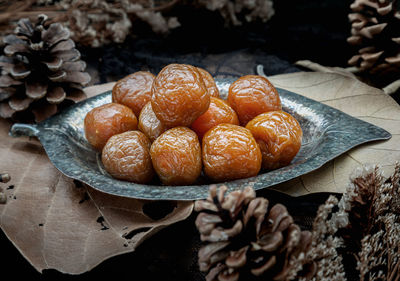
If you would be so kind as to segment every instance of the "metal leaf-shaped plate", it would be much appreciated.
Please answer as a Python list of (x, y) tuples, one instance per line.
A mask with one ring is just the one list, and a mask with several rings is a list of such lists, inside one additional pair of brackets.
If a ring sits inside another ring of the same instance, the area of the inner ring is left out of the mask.
[[(9, 133), (13, 136), (37, 136), (44, 147), (52, 163), (66, 176), (79, 180), (103, 192), (115, 195), (134, 198), (158, 200), (194, 200), (206, 198), (208, 194), (210, 182), (203, 178), (197, 184), (188, 186), (166, 186), (156, 183), (146, 185), (117, 180), (108, 175), (102, 166), (100, 154), (93, 150), (85, 138), (83, 124), (86, 113), (95, 107), (111, 102), (111, 92), (109, 91), (78, 103), (64, 111), (36, 125), (14, 124)], [(230, 191), (236, 190), (250, 184), (256, 190), (264, 188), (284, 182), (317, 169), (329, 161), (356, 146), (366, 142), (391, 138), (391, 134), (383, 129), (348, 115), (331, 107), (286, 90), (278, 89), (284, 110), (295, 116), (303, 129), (303, 141), (300, 151), (290, 165), (276, 170), (262, 172), (257, 176), (225, 183)], [(230, 77), (216, 77), (216, 82), (221, 94), (222, 98), (226, 98), (229, 86), (236, 78)]]

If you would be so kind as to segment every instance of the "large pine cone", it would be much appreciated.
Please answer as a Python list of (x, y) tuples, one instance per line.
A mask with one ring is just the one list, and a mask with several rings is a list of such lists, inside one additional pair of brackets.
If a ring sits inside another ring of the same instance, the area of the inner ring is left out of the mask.
[(222, 186), (218, 192), (216, 186), (211, 186), (209, 199), (195, 202), (195, 210), (200, 212), (196, 220), (196, 224), (201, 236), (201, 240), (206, 243), (199, 251), (199, 264), (200, 270), (207, 273), (206, 281), (217, 280), (238, 280), (240, 276), (242, 280), (294, 280), (300, 271), (309, 277), (312, 273), (302, 271), (305, 253), (311, 245), (311, 234), (307, 231), (303, 231), (297, 226), (283, 205), (277, 204), (268, 210), (268, 199), (256, 197), (253, 189), (249, 187), (241, 191), (234, 191), (225, 197), (226, 187)]
[(4, 118), (31, 119), (31, 114), (20, 114), (23, 113), (33, 113), (37, 122), (55, 113), (61, 104), (81, 99), (85, 96), (80, 89), (90, 81), (89, 73), (84, 72), (86, 65), (80, 58), (80, 54), (73, 41), (69, 38), (70, 32), (59, 23), (46, 24), (48, 16), (40, 15), (34, 26), (28, 18), (19, 20), (15, 33), (7, 36), (3, 40), (5, 44), (4, 52), (5, 56), (0, 57), (1, 74), (0, 79), (0, 117)]
[(358, 49), (358, 53), (349, 60), (349, 64), (358, 67), (361, 71), (368, 72), (373, 75), (386, 76), (398, 76), (400, 72), (400, 0), (355, 0), (351, 6), (352, 12), (348, 15), (352, 25), (351, 34), (347, 41)]

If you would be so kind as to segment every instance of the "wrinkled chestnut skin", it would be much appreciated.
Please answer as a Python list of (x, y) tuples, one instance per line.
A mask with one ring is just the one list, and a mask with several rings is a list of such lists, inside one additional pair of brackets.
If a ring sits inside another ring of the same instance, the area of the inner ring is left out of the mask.
[(199, 67), (197, 67), (197, 69), (200, 73), (203, 79), (203, 81), (210, 95), (210, 97), (214, 97), (218, 98), (220, 97), (218, 88), (217, 87), (214, 79), (210, 73), (204, 69)]
[(143, 132), (150, 140), (152, 142), (156, 139), (164, 132), (167, 130), (167, 127), (162, 124), (155, 114), (152, 108), (151, 103), (152, 102), (148, 102), (143, 108), (139, 116), (139, 121), (138, 126), (139, 130)]
[(220, 124), (208, 131), (203, 138), (202, 147), (202, 156), (205, 174), (213, 180), (219, 182), (251, 177), (257, 175), (261, 168), (262, 157), (260, 149), (256, 141), (249, 130), (240, 126), (229, 124)]
[(263, 169), (275, 169), (289, 165), (300, 149), (302, 140), (302, 130), (297, 120), (291, 114), (281, 111), (274, 111), (270, 112), (264, 113), (256, 117), (247, 124), (246, 128), (250, 130), (260, 147), (263, 159), (262, 165)]
[(155, 78), (152, 88), (152, 107), (158, 119), (165, 125), (169, 127), (184, 126), (188, 127), (202, 114), (207, 110), (210, 102), (210, 96), (204, 84), (202, 77), (196, 67), (183, 64), (170, 64), (163, 68)]
[(95, 108), (88, 112), (84, 120), (84, 129), (86, 138), (95, 150), (101, 151), (108, 140), (108, 139), (114, 135), (128, 131), (137, 129), (137, 119), (131, 109), (123, 105), (115, 103), (110, 103)]
[(143, 184), (152, 181), (154, 174), (150, 154), (150, 148), (151, 144), (148, 138), (140, 131), (130, 131), (112, 136), (107, 142), (102, 151), (102, 162), (107, 172), (113, 177), (119, 179)]
[(247, 75), (242, 77), (241, 77), (230, 85), (228, 96), (228, 103), (236, 112), (242, 126), (244, 126), (251, 120), (258, 115), (265, 112), (280, 110), (282, 109), (281, 101), (278, 93), (275, 87), (271, 84), (267, 78), (257, 75)]
[(239, 121), (236, 112), (224, 101), (218, 98), (211, 97), (210, 101), (210, 105), (207, 111), (204, 113), (193, 122), (191, 128), (195, 131), (201, 141), (206, 132), (210, 129), (219, 124), (226, 123), (237, 125), (239, 125)]
[(151, 88), (155, 77), (152, 73), (145, 71), (139, 71), (122, 78), (121, 80), (117, 81), (112, 90), (112, 101), (115, 103), (119, 103), (127, 106), (132, 109), (132, 110), (136, 116), (139, 116), (141, 110), (147, 102), (149, 102), (151, 98)]
[(201, 147), (196, 133), (185, 127), (175, 127), (165, 132), (154, 141), (150, 150), (153, 166), (156, 172), (163, 183), (167, 185), (188, 185), (194, 183), (200, 175), (202, 167), (201, 154)]

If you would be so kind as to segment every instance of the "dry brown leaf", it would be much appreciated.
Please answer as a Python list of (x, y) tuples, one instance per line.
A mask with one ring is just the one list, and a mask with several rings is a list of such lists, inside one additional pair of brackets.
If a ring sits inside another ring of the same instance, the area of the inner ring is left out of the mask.
[(315, 171), (285, 183), (273, 187), (273, 188), (295, 196), (315, 192), (344, 192), (347, 186), (349, 176), (356, 167), (369, 163), (379, 164), (387, 175), (393, 173), (395, 161), (400, 161), (400, 106), (389, 96), (385, 94), (380, 90), (367, 85), (354, 78), (336, 73), (308, 72), (279, 75), (269, 77), (272, 83), (277, 87), (286, 89), (331, 106), (348, 114), (381, 127), (390, 132), (392, 136), (391, 140), (372, 142), (359, 146), (329, 162), (319, 169)]
[[(72, 180), (64, 176), (52, 165), (39, 142), (35, 139), (21, 138), (13, 139), (7, 135), (11, 124), (5, 120), (0, 120), (0, 171), (7, 171), (11, 177), (11, 181), (7, 183), (6, 193), (8, 200), (6, 205), (0, 205), (0, 226), (6, 235), (28, 261), (39, 271), (46, 269), (55, 269), (63, 273), (78, 274), (88, 271), (109, 257), (133, 251), (144, 240), (157, 231), (164, 227), (186, 218), (191, 214), (193, 204), (189, 202), (171, 202), (170, 213), (160, 219), (155, 219), (147, 215), (143, 211), (144, 206), (153, 202), (140, 200), (121, 198), (104, 194), (83, 185), (76, 187)], [(91, 87), (86, 89), (87, 95), (91, 96), (112, 88), (113, 83)]]

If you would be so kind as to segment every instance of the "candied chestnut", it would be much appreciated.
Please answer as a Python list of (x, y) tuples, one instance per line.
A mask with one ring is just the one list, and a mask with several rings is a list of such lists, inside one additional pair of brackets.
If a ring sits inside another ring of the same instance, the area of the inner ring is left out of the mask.
[(219, 98), (219, 91), (217, 87), (214, 79), (210, 73), (204, 69), (199, 67), (197, 67), (197, 69), (200, 73), (203, 79), (203, 81), (211, 97), (214, 97)]
[(240, 121), (241, 125), (245, 126), (249, 121), (258, 115), (265, 112), (278, 110), (282, 109), (280, 97), (275, 87), (271, 84), (267, 78), (257, 75), (247, 75), (242, 77), (241, 77), (231, 84), (228, 95), (228, 103), (236, 112)]
[(221, 124), (212, 128), (204, 135), (202, 145), (202, 156), (205, 174), (213, 180), (218, 182), (250, 177), (257, 175), (260, 170), (262, 158), (260, 149), (256, 141), (249, 130), (243, 127), (231, 124)]
[(196, 133), (185, 127), (176, 127), (166, 131), (157, 138), (153, 143), (150, 150), (153, 166), (156, 172), (163, 183), (167, 185), (184, 185), (194, 183), (201, 173), (202, 164), (201, 157), (201, 147)]
[(239, 125), (239, 121), (236, 112), (224, 101), (218, 98), (211, 97), (210, 101), (210, 105), (207, 111), (204, 113), (193, 122), (191, 128), (198, 134), (200, 141), (206, 132), (210, 129), (219, 124), (226, 123), (234, 124), (235, 125)]
[(148, 138), (140, 131), (128, 131), (111, 137), (107, 142), (102, 151), (102, 162), (107, 172), (115, 178), (138, 183), (147, 183), (153, 179), (154, 172), (149, 151), (151, 144)]
[(114, 103), (110, 103), (95, 108), (88, 112), (84, 120), (84, 129), (86, 138), (91, 145), (97, 150), (101, 150), (111, 136), (131, 130), (137, 130), (137, 118), (130, 108), (120, 104)]
[(288, 165), (296, 155), (301, 147), (302, 137), (302, 130), (297, 120), (291, 114), (281, 111), (273, 111), (258, 115), (246, 125), (246, 128), (250, 130), (260, 147), (262, 154), (263, 161), (261, 166), (265, 169), (276, 169)]
[(139, 116), (141, 110), (147, 102), (149, 102), (151, 98), (151, 88), (155, 77), (152, 73), (145, 71), (138, 71), (123, 78), (116, 82), (112, 90), (112, 101), (115, 103), (119, 103), (127, 106), (132, 109), (136, 116)]
[(152, 142), (157, 138), (165, 131), (167, 130), (167, 127), (162, 124), (155, 114), (152, 108), (151, 102), (148, 102), (143, 108), (139, 116), (139, 120), (138, 127), (150, 140)]
[(202, 77), (196, 67), (183, 64), (170, 64), (163, 68), (155, 78), (152, 88), (152, 107), (158, 119), (165, 125), (169, 127), (182, 126), (189, 126), (202, 114), (208, 109), (210, 101), (210, 96), (204, 84)]

